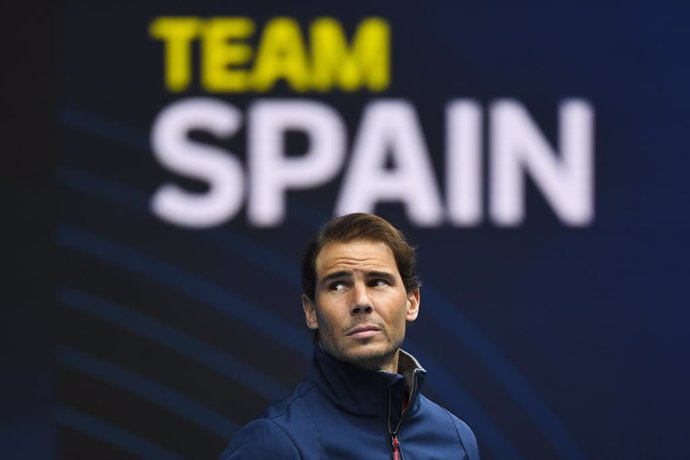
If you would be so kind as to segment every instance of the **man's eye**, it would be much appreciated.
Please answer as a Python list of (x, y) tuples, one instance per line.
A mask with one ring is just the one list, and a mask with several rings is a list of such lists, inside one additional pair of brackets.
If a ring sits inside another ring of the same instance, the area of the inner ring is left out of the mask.
[(346, 286), (344, 283), (340, 282), (337, 282), (330, 285), (330, 290), (333, 291), (338, 292), (343, 290), (347, 287)]
[(382, 279), (376, 279), (371, 282), (371, 286), (376, 287), (385, 286), (389, 284), (386, 280)]

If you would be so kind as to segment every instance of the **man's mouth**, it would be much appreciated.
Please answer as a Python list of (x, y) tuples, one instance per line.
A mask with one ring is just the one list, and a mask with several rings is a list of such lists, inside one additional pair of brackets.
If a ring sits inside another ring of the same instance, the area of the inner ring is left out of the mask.
[(352, 338), (357, 339), (366, 339), (372, 337), (381, 332), (381, 327), (371, 324), (364, 324), (352, 328), (346, 332), (346, 335)]

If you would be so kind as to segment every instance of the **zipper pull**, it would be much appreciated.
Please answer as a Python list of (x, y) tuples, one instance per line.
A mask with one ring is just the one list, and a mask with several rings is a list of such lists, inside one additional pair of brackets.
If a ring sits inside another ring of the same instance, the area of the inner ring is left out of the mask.
[(393, 456), (393, 460), (399, 460), (399, 441), (396, 433), (392, 436)]

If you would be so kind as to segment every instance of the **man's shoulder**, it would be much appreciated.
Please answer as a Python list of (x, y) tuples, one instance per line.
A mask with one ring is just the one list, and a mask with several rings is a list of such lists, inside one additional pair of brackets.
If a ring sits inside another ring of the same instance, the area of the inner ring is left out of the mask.
[(311, 438), (310, 433), (314, 431), (313, 422), (304, 408), (303, 400), (313, 394), (313, 386), (304, 380), (290, 396), (269, 406), (260, 416), (243, 427), (240, 431), (235, 434), (229, 445), (220, 457), (220, 460), (259, 459), (273, 459), (277, 458), (294, 459), (308, 458), (302, 450), (301, 446), (305, 445), (303, 437)]
[(245, 425), (233, 438), (231, 442), (221, 455), (219, 460), (272, 459), (278, 458), (285, 459), (302, 459), (294, 441), (284, 429), (270, 419), (264, 418), (259, 418)]
[(425, 413), (429, 416), (433, 417), (438, 423), (451, 423), (453, 426), (470, 460), (479, 459), (478, 447), (476, 438), (470, 427), (464, 421), (447, 409), (424, 396), (420, 395), (421, 404), (425, 407)]
[(259, 419), (268, 419), (280, 425), (284, 424), (284, 419), (292, 419), (305, 411), (304, 407), (310, 399), (318, 396), (314, 386), (308, 379), (301, 381), (291, 394), (283, 399), (276, 402), (270, 405), (260, 414)]

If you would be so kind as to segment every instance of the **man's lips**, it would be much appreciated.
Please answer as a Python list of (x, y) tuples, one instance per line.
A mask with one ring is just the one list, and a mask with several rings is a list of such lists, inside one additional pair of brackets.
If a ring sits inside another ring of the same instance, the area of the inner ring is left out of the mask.
[(363, 325), (357, 326), (347, 331), (346, 334), (348, 336), (355, 339), (364, 339), (372, 337), (380, 332), (382, 330), (379, 326), (367, 324), (368, 325)]

